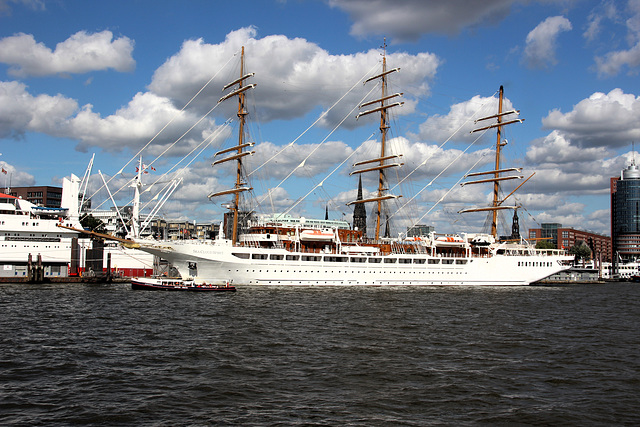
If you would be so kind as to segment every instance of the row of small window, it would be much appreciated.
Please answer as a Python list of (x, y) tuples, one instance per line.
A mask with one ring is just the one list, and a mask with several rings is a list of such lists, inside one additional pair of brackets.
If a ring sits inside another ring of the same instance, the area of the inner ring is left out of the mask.
[(537, 262), (523, 261), (519, 261), (518, 264), (519, 268), (520, 266), (529, 267), (550, 267), (554, 264), (551, 262)]
[(434, 259), (412, 258), (390, 258), (368, 257), (355, 257), (337, 256), (333, 255), (329, 256), (309, 255), (290, 255), (270, 254), (272, 255), (262, 254), (234, 253), (233, 255), (238, 258), (245, 259), (266, 260), (268, 259), (278, 261), (286, 260), (287, 261), (304, 261), (321, 262), (319, 261), (329, 262), (372, 263), (377, 264), (381, 263), (390, 264), (396, 263), (403, 264), (423, 264), (427, 263), (432, 265), (437, 264), (458, 264), (460, 265), (468, 263), (466, 259), (448, 259), (444, 258)]
[[(22, 226), (26, 226), (30, 225), (29, 222), (22, 222)], [(39, 223), (35, 222), (34, 222), (30, 224), (34, 226), (39, 226)]]
[[(397, 271), (384, 271), (386, 270), (372, 272), (367, 270), (361, 271), (340, 271), (306, 270), (260, 270), (262, 269), (254, 270), (247, 270), (249, 269), (243, 271), (243, 273), (284, 273), (301, 273), (312, 274), (316, 273), (321, 274), (366, 274), (364, 273), (374, 274), (377, 276), (381, 274), (391, 274), (398, 275)], [(445, 271), (431, 270), (427, 270), (419, 271), (414, 270), (402, 272), (404, 275), (429, 274), (449, 274), (447, 275), (456, 274), (469, 274), (465, 271), (453, 271), (449, 270)], [(233, 270), (229, 269), (228, 272), (240, 273), (239, 269)]]
[[(33, 247), (34, 248), (41, 248), (41, 246), (34, 244), (34, 245), (25, 244), (20, 246), (20, 247), (25, 248)], [(1, 248), (2, 247), (18, 247), (18, 245), (14, 244), (9, 245), (7, 244), (2, 244)], [(44, 248), (47, 249), (52, 248), (52, 246), (50, 245), (45, 245)], [(59, 246), (53, 246), (53, 248), (58, 249), (61, 247)]]
[[(15, 233), (5, 232), (4, 235), (7, 236), (20, 236), (23, 234), (21, 233)], [(29, 233), (29, 236), (32, 237), (36, 237), (37, 235), (33, 233)], [(40, 237), (45, 237), (46, 235), (47, 234), (41, 233)], [(61, 233), (57, 235), (53, 236), (55, 237), (62, 237)]]

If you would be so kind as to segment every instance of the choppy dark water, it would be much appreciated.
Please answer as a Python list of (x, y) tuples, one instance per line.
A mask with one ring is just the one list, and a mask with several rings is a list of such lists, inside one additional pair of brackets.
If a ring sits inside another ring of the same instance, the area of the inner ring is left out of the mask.
[(235, 294), (172, 293), (133, 291), (126, 285), (0, 285), (0, 425), (385, 425), (639, 425), (640, 417), (640, 285), (623, 283), (556, 287), (480, 288), (242, 288)]

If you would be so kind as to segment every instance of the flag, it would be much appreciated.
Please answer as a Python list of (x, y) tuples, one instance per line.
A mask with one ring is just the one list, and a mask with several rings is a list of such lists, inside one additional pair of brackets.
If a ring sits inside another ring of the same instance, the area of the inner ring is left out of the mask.
[(156, 171), (156, 169), (152, 166), (150, 166), (150, 169), (154, 171)]
[(2, 167), (2, 173), (6, 175), (8, 173), (7, 170), (4, 169), (4, 167)]

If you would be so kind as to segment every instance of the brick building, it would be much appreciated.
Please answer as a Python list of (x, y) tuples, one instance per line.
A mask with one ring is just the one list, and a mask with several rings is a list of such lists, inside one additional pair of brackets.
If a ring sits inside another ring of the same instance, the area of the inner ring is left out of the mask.
[(542, 224), (542, 228), (534, 229), (529, 229), (529, 239), (546, 239), (554, 244), (557, 249), (569, 249), (577, 244), (583, 242), (592, 249), (592, 258), (600, 257), (601, 261), (606, 262), (610, 262), (612, 258), (612, 241), (611, 237), (572, 228), (563, 228), (560, 224), (555, 223), (551, 224)]
[(56, 208), (61, 207), (62, 193), (62, 187), (42, 186), (34, 186), (32, 187), (14, 187), (10, 188), (9, 194), (13, 196), (21, 198), (39, 206)]

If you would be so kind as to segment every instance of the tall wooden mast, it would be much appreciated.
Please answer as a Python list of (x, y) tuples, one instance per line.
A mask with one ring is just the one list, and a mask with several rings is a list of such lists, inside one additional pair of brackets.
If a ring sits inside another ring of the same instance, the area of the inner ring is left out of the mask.
[(379, 158), (357, 162), (353, 166), (378, 163), (378, 165), (351, 172), (350, 175), (373, 171), (378, 171), (378, 187), (377, 196), (372, 198), (358, 200), (348, 203), (348, 205), (362, 203), (373, 202), (377, 203), (375, 231), (375, 239), (379, 240), (382, 221), (382, 215), (383, 201), (389, 199), (401, 197), (388, 194), (385, 194), (387, 188), (385, 188), (386, 184), (385, 172), (388, 168), (400, 166), (403, 164), (398, 162), (388, 163), (390, 160), (399, 158), (399, 155), (387, 155), (387, 134), (389, 127), (387, 109), (401, 105), (405, 102), (400, 102), (388, 103), (389, 100), (402, 95), (402, 93), (396, 93), (388, 96), (388, 75), (400, 70), (400, 68), (395, 68), (391, 70), (387, 70), (386, 54), (386, 40), (383, 46), (383, 52), (382, 73), (366, 80), (365, 83), (375, 80), (380, 79), (382, 90), (381, 98), (376, 100), (367, 102), (361, 105), (360, 108), (380, 103), (378, 107), (373, 109), (361, 112), (357, 116), (357, 118), (373, 113), (380, 112), (381, 148)]
[[(494, 177), (497, 179), (494, 181), (493, 198), (492, 207), (498, 207), (499, 197), (499, 183), (498, 179), (500, 176), (501, 147), (503, 146), (501, 135), (502, 135), (502, 126), (503, 94), (504, 92), (503, 87), (501, 84), (499, 91), (498, 111), (497, 122), (498, 123), (497, 130), (497, 134), (495, 160), (495, 170)], [(497, 236), (497, 209), (493, 209), (492, 214), (491, 233), (494, 237)]]
[[(381, 151), (380, 152), (380, 159), (379, 164), (381, 167), (385, 164), (383, 159), (386, 154), (386, 139), (388, 128), (389, 128), (387, 120), (387, 109), (382, 108), (380, 112)], [(383, 58), (381, 82), (382, 92), (381, 99), (385, 99), (387, 95), (387, 77), (385, 73), (387, 69), (386, 58), (386, 42), (384, 47), (385, 51)], [(378, 240), (380, 234), (382, 209), (382, 198), (377, 201), (375, 233), (375, 239)], [(385, 178), (384, 174), (385, 170), (381, 168), (379, 171), (378, 186), (378, 196), (382, 196), (384, 190)], [(381, 101), (381, 106), (384, 106), (385, 101)]]
[(515, 190), (503, 199), (500, 199), (499, 191), (501, 182), (506, 180), (517, 179), (523, 179), (523, 176), (515, 175), (503, 176), (502, 174), (506, 172), (521, 172), (523, 168), (509, 168), (501, 169), (501, 149), (507, 142), (502, 140), (502, 127), (514, 123), (521, 123), (525, 119), (514, 119), (503, 122), (503, 117), (513, 114), (519, 115), (519, 110), (503, 111), (503, 86), (499, 87), (498, 110), (497, 114), (477, 119), (476, 122), (492, 119), (496, 119), (496, 123), (481, 128), (475, 129), (470, 133), (496, 128), (497, 132), (495, 154), (495, 169), (491, 171), (466, 174), (465, 178), (468, 177), (484, 175), (493, 175), (493, 178), (489, 178), (480, 180), (460, 183), (462, 186), (472, 184), (476, 184), (489, 182), (493, 182), (493, 198), (491, 207), (467, 209), (459, 211), (459, 213), (487, 211), (491, 211), (491, 234), (496, 240), (498, 236), (497, 229), (497, 215), (499, 210), (508, 209), (516, 209), (518, 206), (503, 206), (502, 203), (515, 192)]
[(232, 212), (233, 219), (231, 240), (233, 245), (237, 243), (240, 203), (240, 194), (245, 191), (251, 190), (244, 181), (242, 160), (245, 156), (252, 155), (255, 151), (244, 151), (245, 148), (253, 146), (253, 143), (247, 143), (245, 140), (245, 123), (248, 112), (245, 108), (245, 92), (250, 89), (254, 88), (256, 84), (244, 85), (245, 80), (253, 76), (255, 73), (244, 74), (244, 45), (241, 50), (240, 71), (240, 77), (223, 88), (223, 91), (233, 86), (237, 85), (236, 89), (222, 97), (218, 102), (221, 102), (234, 96), (238, 96), (238, 101), (237, 116), (239, 120), (238, 139), (238, 145), (224, 150), (219, 151), (213, 156), (216, 157), (220, 155), (234, 152), (234, 154), (224, 158), (214, 161), (212, 165), (215, 165), (229, 161), (236, 161), (236, 176), (235, 185), (233, 189), (213, 193), (208, 196), (210, 198), (224, 195), (233, 194), (234, 201), (229, 208)]

